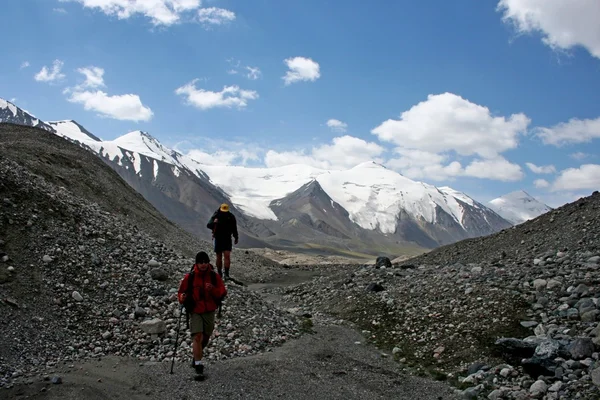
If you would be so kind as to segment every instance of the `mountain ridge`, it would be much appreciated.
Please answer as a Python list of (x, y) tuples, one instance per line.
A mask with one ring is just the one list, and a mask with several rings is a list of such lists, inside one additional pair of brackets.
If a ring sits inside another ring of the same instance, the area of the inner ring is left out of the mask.
[[(300, 247), (311, 244), (311, 240), (325, 237), (332, 248), (339, 247), (370, 251), (380, 243), (393, 254), (393, 244), (407, 244), (428, 248), (451, 243), (466, 238), (492, 233), (513, 225), (493, 210), (463, 193), (448, 187), (439, 188), (423, 182), (414, 181), (374, 161), (363, 162), (347, 170), (325, 170), (301, 164), (271, 168), (207, 165), (167, 147), (147, 132), (133, 131), (109, 141), (102, 141), (74, 120), (45, 123), (46, 129), (64, 138), (78, 142), (81, 146), (95, 153), (114, 169), (133, 187), (170, 219), (206, 239), (209, 232), (204, 228), (205, 221), (221, 202), (228, 202), (239, 216), (241, 231), (253, 247), (263, 246), (288, 248), (290, 242), (277, 233), (290, 230), (286, 227), (290, 220), (301, 221), (307, 231), (298, 237)], [(320, 190), (344, 212), (334, 217), (324, 214), (316, 208), (329, 209), (320, 202), (300, 200), (299, 189), (316, 181)], [(13, 105), (11, 122), (31, 126), (34, 122), (27, 113)], [(300, 205), (295, 216), (283, 212), (276, 201)], [(309, 221), (305, 216), (321, 214), (319, 221)], [(340, 225), (339, 216), (344, 214), (347, 221)], [(333, 226), (343, 227), (350, 232), (341, 232)], [(364, 243), (349, 238), (369, 242)]]

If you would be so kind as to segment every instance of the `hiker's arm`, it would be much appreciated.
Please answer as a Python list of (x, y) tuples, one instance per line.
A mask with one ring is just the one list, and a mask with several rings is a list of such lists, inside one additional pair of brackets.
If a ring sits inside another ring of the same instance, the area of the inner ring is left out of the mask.
[(179, 303), (183, 303), (185, 299), (187, 288), (189, 274), (186, 274), (182, 280), (180, 284), (180, 285), (178, 293), (178, 299)]
[(238, 232), (237, 227), (237, 222), (235, 216), (232, 215), (232, 230), (233, 236), (235, 240), (235, 244), (237, 244), (239, 240)]
[(212, 291), (213, 297), (217, 298), (221, 298), (225, 296), (227, 294), (227, 290), (222, 279), (219, 275), (216, 275), (216, 285), (213, 289)]

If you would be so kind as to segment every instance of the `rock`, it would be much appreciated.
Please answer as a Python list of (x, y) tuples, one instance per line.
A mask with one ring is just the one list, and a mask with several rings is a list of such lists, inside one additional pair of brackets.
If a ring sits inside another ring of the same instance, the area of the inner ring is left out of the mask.
[(53, 378), (52, 376), (51, 383), (54, 384), (62, 384), (63, 382), (61, 377), (59, 376), (54, 376)]
[(511, 368), (506, 367), (506, 368), (501, 369), (500, 374), (502, 377), (506, 378), (512, 373), (513, 369)]
[(112, 337), (112, 333), (109, 331), (107, 331), (102, 334), (102, 338), (106, 340)]
[(552, 279), (548, 281), (546, 287), (549, 290), (551, 290), (556, 288), (560, 288), (562, 285), (563, 284), (559, 281), (554, 279)]
[(389, 258), (387, 257), (381, 256), (376, 259), (375, 269), (376, 268), (392, 268), (392, 264)]
[(75, 301), (80, 302), (84, 301), (83, 300), (83, 298), (79, 292), (75, 291), (72, 292), (72, 297)]
[(372, 292), (380, 292), (386, 290), (380, 284), (376, 283), (371, 283), (367, 286), (366, 290)]
[(543, 337), (545, 336), (547, 331), (545, 327), (541, 324), (538, 324), (534, 329), (534, 334), (539, 337)]
[(600, 387), (600, 367), (598, 367), (593, 370), (592, 369), (591, 375), (592, 381), (596, 386)]
[(600, 262), (600, 256), (592, 256), (594, 257), (590, 257), (587, 261), (589, 263), (595, 264), (599, 264)]
[(140, 307), (136, 307), (134, 313), (134, 317), (137, 318), (144, 318), (147, 314), (145, 309)]
[(585, 359), (592, 356), (594, 352), (594, 344), (590, 338), (579, 338), (573, 341), (569, 347), (569, 352), (574, 360), (580, 360)]
[[(488, 365), (482, 362), (475, 362), (469, 366), (467, 374), (470, 375), (474, 374), (485, 368)], [(433, 351), (435, 352), (433, 353), (439, 353), (437, 352)]]
[(528, 358), (532, 356), (536, 350), (537, 344), (529, 342), (514, 338), (501, 338), (496, 341), (494, 345), (498, 351), (506, 356), (516, 358), (517, 362), (524, 358)]
[(155, 268), (160, 267), (160, 263), (154, 259), (152, 259), (148, 262), (148, 266), (152, 268)]
[(543, 380), (539, 380), (534, 383), (530, 387), (529, 391), (532, 397), (536, 398), (540, 398), (547, 392), (548, 388), (546, 383)]
[(496, 389), (489, 393), (487, 398), (490, 400), (499, 400), (503, 397), (503, 393), (501, 390), (497, 389)]
[(156, 318), (153, 319), (145, 321), (140, 324), (140, 328), (146, 333), (149, 334), (161, 334), (165, 332), (166, 332), (166, 326), (165, 322), (160, 319)]
[(161, 268), (155, 268), (150, 271), (150, 274), (153, 280), (164, 281), (168, 280), (169, 276), (166, 270)]
[(53, 258), (52, 257), (48, 255), (44, 255), (42, 259), (43, 262), (47, 264), (53, 261)]
[(532, 328), (537, 326), (538, 324), (538, 322), (534, 321), (522, 321), (521, 320), (520, 325), (526, 328)]
[(540, 291), (545, 288), (546, 288), (547, 284), (547, 281), (543, 279), (536, 279), (533, 281), (533, 285), (536, 290), (536, 291)]
[(477, 386), (468, 388), (462, 392), (462, 396), (464, 399), (471, 400), (476, 400), (479, 394), (483, 389), (483, 385), (479, 385)]
[(560, 381), (558, 381), (556, 382), (548, 388), (548, 391), (551, 392), (559, 392), (561, 389), (563, 385), (564, 384)]
[(482, 272), (483, 270), (483, 268), (479, 266), (478, 266), (471, 268), (471, 272), (474, 274), (478, 274)]
[(594, 322), (598, 320), (600, 316), (600, 311), (598, 310), (593, 310), (591, 311), (585, 312), (585, 313), (581, 315), (581, 321), (584, 322)]
[(401, 349), (398, 347), (394, 347), (392, 351), (392, 354), (395, 355), (401, 352)]

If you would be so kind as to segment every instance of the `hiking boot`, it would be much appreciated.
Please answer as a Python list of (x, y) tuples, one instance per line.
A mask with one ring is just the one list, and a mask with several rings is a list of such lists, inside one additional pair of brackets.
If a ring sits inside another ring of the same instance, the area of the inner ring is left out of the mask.
[(202, 364), (198, 365), (194, 365), (194, 368), (197, 375), (203, 375), (204, 369), (204, 365)]
[(230, 278), (229, 271), (229, 269), (226, 269), (225, 272), (225, 276), (226, 278)]
[(223, 277), (223, 273), (222, 269), (218, 269), (218, 274), (222, 279)]

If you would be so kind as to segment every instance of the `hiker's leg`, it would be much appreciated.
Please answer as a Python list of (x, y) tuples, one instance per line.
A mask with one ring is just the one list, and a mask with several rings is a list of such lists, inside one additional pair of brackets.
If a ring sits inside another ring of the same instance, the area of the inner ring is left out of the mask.
[(200, 332), (195, 334), (194, 333), (192, 346), (193, 350), (194, 361), (201, 361), (203, 356), (203, 348), (204, 336), (202, 332)]
[(230, 263), (230, 257), (231, 251), (224, 251), (224, 261), (225, 275), (228, 276), (229, 276)]
[(207, 348), (212, 334), (214, 330), (215, 324), (215, 311), (202, 314), (203, 324), (203, 334), (202, 345), (203, 349)]
[(223, 276), (222, 271), (222, 263), (223, 265), (222, 258), (222, 252), (217, 252), (216, 255), (216, 264), (219, 275)]

